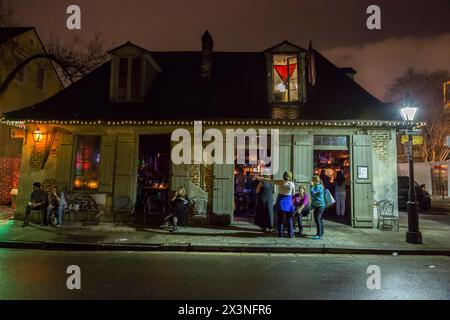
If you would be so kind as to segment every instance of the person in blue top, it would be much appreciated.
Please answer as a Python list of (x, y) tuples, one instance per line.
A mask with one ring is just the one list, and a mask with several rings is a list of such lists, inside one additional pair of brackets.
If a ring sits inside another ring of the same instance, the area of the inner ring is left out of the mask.
[(324, 229), (323, 225), (322, 216), (325, 209), (325, 201), (324, 196), (325, 190), (321, 180), (319, 176), (316, 175), (312, 178), (310, 190), (311, 196), (311, 204), (317, 229), (317, 234), (312, 239), (322, 239), (324, 233)]

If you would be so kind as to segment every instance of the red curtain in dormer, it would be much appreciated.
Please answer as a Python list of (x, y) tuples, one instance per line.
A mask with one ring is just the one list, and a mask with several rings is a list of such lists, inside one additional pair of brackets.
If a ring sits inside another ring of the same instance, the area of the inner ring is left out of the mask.
[[(288, 66), (286, 65), (274, 65), (274, 68), (278, 75), (279, 75), (283, 82), (287, 82), (288, 78)], [(289, 64), (289, 79), (292, 78), (292, 74), (293, 74), (297, 66), (297, 64)]]

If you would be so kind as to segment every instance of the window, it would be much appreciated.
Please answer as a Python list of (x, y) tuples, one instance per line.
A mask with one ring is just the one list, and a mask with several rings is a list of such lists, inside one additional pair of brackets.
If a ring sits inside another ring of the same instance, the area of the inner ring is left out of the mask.
[(450, 80), (444, 83), (444, 105), (446, 106), (450, 106)]
[(73, 183), (73, 189), (78, 190), (97, 190), (99, 185), (99, 166), (101, 157), (100, 154), (100, 148), (101, 136), (78, 136), (77, 139), (75, 157), (75, 173)]
[(144, 75), (141, 72), (141, 58), (132, 58), (127, 57), (119, 59), (118, 88), (118, 93), (117, 98), (120, 100), (138, 100), (142, 97), (143, 93), (141, 91), (141, 75)]
[(348, 142), (347, 140), (347, 136), (314, 136), (314, 145), (331, 146), (347, 146)]
[(128, 58), (120, 58), (119, 66), (119, 70), (118, 97), (120, 99), (126, 99), (127, 97), (128, 77)]
[(132, 58), (131, 82), (131, 99), (139, 99), (140, 97), (140, 59), (136, 58)]
[(45, 73), (44, 69), (43, 69), (40, 67), (38, 67), (37, 73), (36, 86), (37, 88), (42, 90), (44, 85), (44, 81)]
[(298, 58), (296, 54), (273, 54), (273, 102), (295, 102), (299, 101), (299, 96), (298, 69)]

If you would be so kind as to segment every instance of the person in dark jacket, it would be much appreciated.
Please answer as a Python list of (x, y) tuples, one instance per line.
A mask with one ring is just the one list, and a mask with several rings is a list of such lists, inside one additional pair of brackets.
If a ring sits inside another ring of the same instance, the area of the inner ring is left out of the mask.
[(47, 199), (46, 194), (41, 188), (41, 184), (38, 182), (33, 182), (33, 190), (30, 196), (30, 200), (28, 206), (26, 206), (26, 210), (24, 220), (22, 227), (29, 226), (29, 221), (30, 215), (32, 210), (38, 210), (42, 211), (42, 224), (48, 225), (46, 217), (46, 213)]
[(263, 230), (270, 233), (273, 229), (273, 208), (274, 204), (273, 197), (273, 186), (267, 182), (263, 181), (259, 181), (258, 185), (256, 189), (256, 209), (255, 224), (259, 226)]
[(174, 208), (173, 219), (173, 225), (172, 232), (176, 232), (177, 231), (178, 223), (179, 219), (182, 224), (186, 224), (189, 211), (189, 210), (191, 203), (187, 195), (184, 187), (179, 187), (175, 195), (171, 200), (173, 204)]

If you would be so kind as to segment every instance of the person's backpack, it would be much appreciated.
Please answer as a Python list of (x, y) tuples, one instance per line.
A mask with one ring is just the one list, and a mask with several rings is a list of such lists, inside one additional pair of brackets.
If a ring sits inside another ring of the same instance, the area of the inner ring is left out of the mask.
[(324, 192), (324, 197), (325, 205), (327, 208), (330, 207), (336, 203), (336, 202), (330, 191), (327, 188)]

